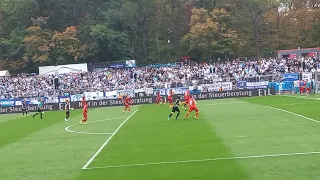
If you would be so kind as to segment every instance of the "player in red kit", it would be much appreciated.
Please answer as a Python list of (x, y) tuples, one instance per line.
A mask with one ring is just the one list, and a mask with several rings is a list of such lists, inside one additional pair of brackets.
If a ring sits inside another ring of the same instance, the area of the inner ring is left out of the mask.
[(157, 105), (161, 104), (162, 102), (162, 98), (159, 91), (157, 92), (156, 93), (156, 99)]
[(193, 110), (194, 111), (196, 112), (196, 116), (193, 118), (197, 119), (199, 114), (199, 111), (197, 107), (196, 106), (197, 103), (196, 102), (194, 98), (192, 96), (189, 100), (189, 107), (190, 105), (189, 110), (184, 119), (185, 120)]
[(125, 108), (123, 111), (123, 114), (127, 109), (129, 113), (130, 111), (131, 113), (130, 105), (130, 101), (131, 103), (129, 96), (125, 95), (123, 98), (123, 101)]
[(85, 95), (83, 95), (82, 98), (82, 107), (84, 107), (86, 102)]
[(128, 95), (127, 95), (129, 106), (133, 107), (133, 103), (132, 98)]
[(170, 104), (170, 108), (172, 108), (173, 102), (173, 91), (171, 88), (169, 91), (168, 97), (168, 101)]
[(190, 98), (190, 90), (187, 90), (184, 95), (185, 100), (184, 105), (185, 110), (187, 110), (187, 105), (189, 104)]
[(83, 103), (83, 117), (82, 121), (79, 122), (81, 123), (87, 123), (88, 117), (88, 104), (85, 100)]

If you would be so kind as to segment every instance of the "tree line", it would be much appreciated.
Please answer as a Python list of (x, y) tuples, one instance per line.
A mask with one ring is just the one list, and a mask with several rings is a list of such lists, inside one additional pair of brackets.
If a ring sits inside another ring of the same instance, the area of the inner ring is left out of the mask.
[(291, 49), (299, 47), (303, 48), (320, 46), (320, 0), (94, 0), (90, 1), (84, 0), (0, 0), (0, 67), (16, 71), (31, 71), (39, 65), (54, 65), (78, 62), (105, 62), (135, 59), (138, 64), (149, 64), (175, 61), (182, 56), (189, 56), (198, 61), (208, 61), (240, 57), (274, 56), (276, 51), (282, 49)]

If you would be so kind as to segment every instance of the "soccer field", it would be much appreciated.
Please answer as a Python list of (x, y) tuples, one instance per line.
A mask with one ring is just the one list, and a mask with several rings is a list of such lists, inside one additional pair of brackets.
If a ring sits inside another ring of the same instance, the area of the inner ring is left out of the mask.
[(20, 117), (23, 115), (0, 115), (0, 174), (1, 180), (153, 180), (290, 180), (315, 180), (320, 178), (320, 130), (320, 114), (319, 110), (320, 100), (315, 96), (304, 97), (296, 96), (270, 96), (264, 97), (218, 100), (198, 101), (200, 116), (198, 120), (193, 119), (193, 114), (186, 120), (181, 120), (185, 114), (183, 110), (179, 121), (173, 118), (168, 122), (167, 117), (171, 111), (168, 106), (144, 105), (134, 107), (132, 114), (122, 112), (122, 107), (103, 108), (89, 109), (89, 123), (85, 125), (78, 124), (82, 117), (81, 111), (77, 110), (72, 111), (70, 122), (64, 122), (64, 111), (44, 112), (44, 119), (28, 117)]

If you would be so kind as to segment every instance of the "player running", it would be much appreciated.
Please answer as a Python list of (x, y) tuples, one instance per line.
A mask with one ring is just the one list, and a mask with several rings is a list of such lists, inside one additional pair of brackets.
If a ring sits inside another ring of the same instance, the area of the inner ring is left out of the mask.
[(168, 95), (168, 101), (170, 104), (170, 108), (172, 108), (173, 102), (173, 94), (174, 94), (172, 89), (170, 89)]
[(184, 108), (186, 112), (187, 108), (187, 107), (189, 103), (190, 99), (190, 90), (187, 90), (184, 95), (185, 102), (184, 103)]
[(131, 113), (130, 104), (130, 98), (126, 95), (123, 96), (123, 101), (125, 108), (123, 111), (123, 114), (127, 109), (129, 113), (130, 111)]
[(199, 114), (199, 111), (197, 107), (196, 106), (197, 103), (196, 102), (194, 98), (192, 96), (189, 100), (189, 107), (190, 105), (189, 110), (184, 119), (185, 120), (193, 110), (194, 111), (196, 112), (196, 116), (193, 118), (197, 119)]
[(37, 116), (39, 114), (40, 114), (40, 118), (43, 119), (43, 114), (42, 116), (43, 112), (43, 101), (42, 103), (41, 99), (38, 100), (37, 109), (37, 114), (36, 112), (33, 116), (34, 119), (36, 115)]
[(79, 122), (82, 123), (86, 124), (87, 123), (88, 115), (88, 103), (86, 102), (84, 102), (83, 111), (83, 119)]
[(180, 103), (180, 98), (178, 98), (175, 102), (174, 107), (173, 105), (172, 111), (168, 118), (169, 122), (170, 120), (170, 119), (175, 112), (177, 112), (176, 119), (177, 121), (179, 119), (180, 111), (179, 107), (181, 102)]
[(65, 102), (66, 102), (65, 107), (65, 111), (66, 117), (65, 118), (65, 122), (68, 122), (68, 118), (70, 117), (70, 103), (68, 99), (66, 99)]
[(22, 110), (23, 116), (28, 116), (28, 108), (26, 103), (26, 99), (23, 99), (22, 102)]

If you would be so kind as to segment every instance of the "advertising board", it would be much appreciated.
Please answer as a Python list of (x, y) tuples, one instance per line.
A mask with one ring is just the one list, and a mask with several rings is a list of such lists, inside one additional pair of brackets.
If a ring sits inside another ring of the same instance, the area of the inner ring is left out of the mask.
[[(216, 92), (212, 92), (198, 93), (192, 95), (198, 100), (222, 99), (230, 98), (253, 97), (275, 95), (276, 93), (275, 88), (267, 89), (243, 89), (227, 91)], [(108, 107), (117, 106), (122, 106), (123, 104), (122, 99), (104, 99), (102, 100), (91, 100), (87, 101), (90, 108)], [(134, 105), (145, 104), (155, 104), (156, 100), (155, 96), (143, 96), (141, 97), (136, 97), (132, 98), (132, 100)], [(2, 107), (1, 105), (0, 110), (0, 114), (21, 113), (23, 108), (20, 106)], [(44, 111), (64, 110), (64, 103), (48, 103), (43, 106)], [(71, 107), (75, 109), (82, 109), (82, 106), (81, 102), (71, 102)], [(28, 111), (33, 112), (37, 111), (37, 105), (28, 105)]]

